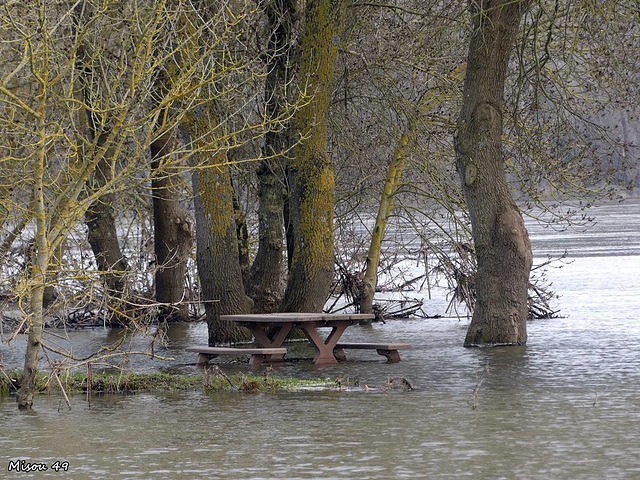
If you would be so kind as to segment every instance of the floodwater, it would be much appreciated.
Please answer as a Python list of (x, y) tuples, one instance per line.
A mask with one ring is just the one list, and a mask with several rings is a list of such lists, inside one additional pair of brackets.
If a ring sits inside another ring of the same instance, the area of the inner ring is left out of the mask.
[[(597, 209), (598, 224), (589, 231), (556, 232), (529, 225), (536, 256), (568, 252), (570, 264), (547, 272), (561, 298), (558, 303), (565, 318), (529, 322), (529, 345), (520, 348), (465, 349), (461, 346), (468, 323), (467, 319), (411, 319), (349, 329), (344, 337), (364, 341), (413, 342), (414, 350), (402, 352), (403, 362), (389, 365), (372, 352), (354, 352), (349, 361), (334, 367), (316, 367), (306, 362), (292, 362), (276, 367), (272, 375), (357, 378), (372, 389), (271, 394), (201, 393), (114, 395), (95, 397), (89, 409), (84, 396), (72, 397), (73, 409), (69, 411), (57, 395), (36, 397), (35, 413), (19, 413), (12, 398), (0, 399), (0, 478), (134, 479), (334, 479), (457, 478), (502, 479), (639, 479), (640, 469), (640, 201), (631, 201)], [(174, 362), (131, 360), (134, 369), (197, 372), (181, 349), (188, 344), (203, 344), (207, 339), (203, 324), (176, 328), (170, 350), (160, 352), (175, 357)], [(45, 464), (50, 470), (38, 473), (8, 472), (9, 461), (18, 459)], [(114, 334), (99, 330), (73, 333), (88, 350)], [(406, 377), (415, 387), (414, 391), (379, 389), (394, 377)], [(5, 367), (20, 361), (21, 346), (1, 346)], [(442, 312), (447, 302), (443, 297), (432, 302), (433, 313)], [(50, 467), (57, 461), (69, 463), (67, 472), (54, 472)], [(226, 372), (245, 371), (244, 365), (221, 365)]]

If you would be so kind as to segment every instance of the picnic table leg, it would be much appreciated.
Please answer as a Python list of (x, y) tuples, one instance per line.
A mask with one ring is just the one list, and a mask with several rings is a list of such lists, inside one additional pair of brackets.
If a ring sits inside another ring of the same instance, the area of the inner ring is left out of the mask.
[[(253, 325), (248, 326), (256, 341), (262, 348), (276, 348), (281, 347), (284, 341), (292, 328), (292, 324), (284, 324), (277, 327), (278, 329), (270, 339), (265, 326)], [(253, 363), (254, 361), (256, 367), (263, 363), (278, 363), (284, 361), (284, 354), (274, 354), (272, 355), (266, 355), (259, 361), (252, 356), (249, 363), (250, 366), (254, 367)]]
[[(256, 354), (252, 354), (249, 361), (249, 367), (253, 369), (255, 369), (259, 367), (263, 362), (267, 362), (272, 359), (269, 357), (278, 356), (282, 358), (282, 355), (274, 355)], [(284, 360), (279, 360), (282, 361)]]
[(378, 354), (386, 357), (388, 363), (396, 363), (401, 361), (400, 356), (398, 350), (377, 349)]
[(337, 360), (341, 361), (345, 361), (346, 359), (346, 355), (343, 348), (336, 348), (333, 353)]
[(216, 355), (207, 354), (199, 353), (197, 361), (196, 366), (205, 367), (206, 367), (211, 359), (216, 357)]
[(316, 349), (316, 354), (313, 363), (317, 365), (326, 365), (337, 364), (338, 360), (334, 354), (334, 348), (343, 332), (352, 323), (348, 322), (339, 322), (332, 327), (332, 331), (324, 342), (317, 332), (316, 329), (319, 325), (313, 323), (307, 324), (301, 324), (300, 327), (304, 332), (308, 339)]

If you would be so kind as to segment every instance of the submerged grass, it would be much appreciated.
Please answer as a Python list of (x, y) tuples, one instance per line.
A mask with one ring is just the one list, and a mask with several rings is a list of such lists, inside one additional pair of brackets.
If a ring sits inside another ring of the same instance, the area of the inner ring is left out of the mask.
[[(70, 395), (90, 392), (94, 394), (113, 393), (121, 393), (125, 394), (141, 392), (160, 391), (168, 392), (198, 390), (209, 392), (238, 391), (247, 393), (252, 392), (272, 393), (286, 391), (297, 391), (313, 389), (337, 389), (336, 380), (326, 379), (313, 379), (281, 378), (265, 374), (261, 376), (249, 375), (226, 375), (218, 368), (205, 370), (204, 375), (180, 375), (164, 373), (139, 374), (133, 373), (115, 373), (95, 372), (91, 374), (92, 380), (89, 386), (87, 374), (77, 372), (59, 375), (60, 385), (52, 374), (38, 373), (36, 391), (40, 393), (48, 393), (59, 392), (61, 384), (65, 392)], [(0, 396), (7, 396), (17, 391), (20, 385), (21, 372), (17, 371), (0, 376)]]

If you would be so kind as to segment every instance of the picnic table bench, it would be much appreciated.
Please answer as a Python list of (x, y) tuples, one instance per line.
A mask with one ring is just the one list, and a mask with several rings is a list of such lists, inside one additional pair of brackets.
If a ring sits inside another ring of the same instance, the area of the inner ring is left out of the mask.
[(187, 347), (186, 351), (198, 353), (198, 358), (197, 365), (202, 366), (206, 365), (210, 359), (223, 355), (251, 355), (249, 362), (249, 366), (253, 368), (259, 367), (263, 362), (268, 360), (274, 355), (279, 355), (282, 359), (282, 355), (286, 354), (287, 348), (246, 348), (224, 347), (217, 347), (203, 346), (201, 347)]
[(378, 354), (386, 357), (389, 364), (390, 363), (396, 363), (401, 361), (401, 360), (398, 350), (412, 349), (412, 344), (388, 343), (352, 343), (338, 342), (334, 348), (334, 354), (338, 360), (346, 360), (346, 356), (343, 349), (369, 349), (376, 350)]

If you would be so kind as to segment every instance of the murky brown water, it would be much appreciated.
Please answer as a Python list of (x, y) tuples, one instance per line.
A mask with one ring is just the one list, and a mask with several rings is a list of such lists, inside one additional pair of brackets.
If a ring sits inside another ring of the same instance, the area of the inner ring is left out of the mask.
[[(318, 368), (306, 363), (288, 363), (276, 368), (275, 374), (308, 377), (351, 377), (373, 386), (383, 386), (389, 377), (404, 376), (417, 386), (414, 392), (351, 391), (261, 395), (184, 393), (168, 395), (144, 394), (95, 398), (89, 410), (83, 397), (73, 397), (73, 410), (68, 411), (57, 396), (37, 398), (35, 414), (18, 413), (13, 399), (0, 399), (0, 478), (135, 479), (214, 479), (411, 478), (640, 479), (640, 202), (600, 209), (601, 224), (588, 233), (557, 234), (530, 227), (537, 254), (570, 250), (575, 262), (549, 274), (562, 297), (560, 305), (567, 318), (531, 322), (528, 347), (503, 349), (463, 349), (461, 345), (468, 322), (453, 320), (420, 320), (396, 321), (367, 328), (353, 328), (344, 335), (362, 341), (385, 340), (414, 343), (414, 350), (403, 353), (403, 362), (389, 366), (368, 352), (353, 352), (352, 360), (338, 366)], [(167, 365), (139, 360), (130, 362), (135, 369), (195, 372), (192, 357), (181, 352), (185, 345), (203, 343), (207, 337), (203, 324), (177, 328), (171, 353), (177, 360)], [(6, 471), (11, 459), (51, 464), (57, 460), (70, 462), (68, 472), (20, 473)], [(78, 352), (102, 343), (109, 332), (95, 330), (73, 333)], [(17, 343), (13, 350), (2, 344), (5, 365), (21, 362), (21, 348)], [(477, 380), (481, 379), (475, 410), (471, 407)], [(433, 312), (441, 311), (446, 299), (434, 301)], [(244, 370), (244, 366), (222, 366), (230, 371)]]

